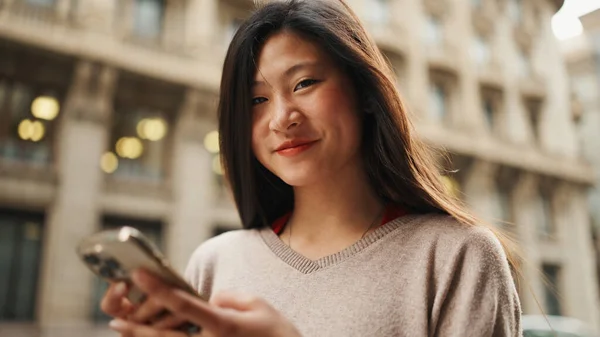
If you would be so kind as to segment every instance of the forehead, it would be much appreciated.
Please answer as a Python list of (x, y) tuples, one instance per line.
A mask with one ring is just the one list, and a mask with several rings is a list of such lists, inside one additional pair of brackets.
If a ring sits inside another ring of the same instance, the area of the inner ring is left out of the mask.
[(322, 66), (328, 66), (332, 64), (329, 57), (318, 44), (298, 34), (284, 31), (275, 34), (267, 39), (260, 52), (257, 64), (258, 71), (255, 77), (259, 80), (268, 75), (273, 76), (281, 75), (292, 66), (299, 64), (312, 64)]

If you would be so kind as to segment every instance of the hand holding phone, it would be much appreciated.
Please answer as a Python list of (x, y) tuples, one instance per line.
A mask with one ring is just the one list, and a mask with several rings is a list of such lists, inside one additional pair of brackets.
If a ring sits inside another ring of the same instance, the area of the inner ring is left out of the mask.
[[(115, 317), (122, 317), (122, 314), (131, 313), (130, 317), (138, 322), (151, 323), (145, 321), (150, 320), (164, 325), (170, 322), (166, 312), (154, 312), (161, 309), (150, 303), (145, 303), (146, 295), (135, 286), (131, 278), (132, 274), (135, 270), (142, 269), (152, 274), (165, 283), (196, 297), (202, 299), (192, 287), (174, 270), (160, 251), (139, 231), (130, 227), (123, 227), (119, 229), (103, 231), (83, 239), (77, 247), (77, 254), (90, 270), (100, 277), (112, 283), (103, 300), (102, 309)], [(199, 329), (188, 324), (180, 328), (190, 332), (194, 332)], [(124, 299), (125, 295), (128, 300)]]

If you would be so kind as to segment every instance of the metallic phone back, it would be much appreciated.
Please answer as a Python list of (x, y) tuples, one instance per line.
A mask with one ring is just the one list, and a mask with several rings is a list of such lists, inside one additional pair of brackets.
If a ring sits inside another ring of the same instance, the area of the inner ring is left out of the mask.
[[(160, 277), (163, 281), (194, 295), (199, 296), (195, 290), (174, 270), (156, 247), (139, 231), (130, 227), (123, 227), (119, 229), (103, 231), (83, 239), (77, 247), (77, 253), (82, 260), (94, 273), (108, 281), (124, 281), (131, 284), (130, 275), (133, 270), (142, 268)], [(112, 266), (116, 265), (111, 260), (116, 261), (119, 267), (109, 276), (100, 272), (100, 268), (109, 260)], [(128, 297), (134, 302), (139, 302), (143, 300), (143, 295), (135, 289)], [(95, 255), (100, 259), (100, 263), (94, 265), (86, 261), (86, 256)]]

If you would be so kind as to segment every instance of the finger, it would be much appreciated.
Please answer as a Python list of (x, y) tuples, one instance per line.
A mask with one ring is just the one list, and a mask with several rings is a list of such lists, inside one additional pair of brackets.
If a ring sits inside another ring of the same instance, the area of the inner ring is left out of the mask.
[(133, 305), (125, 298), (128, 290), (127, 284), (123, 282), (120, 282), (111, 284), (101, 302), (101, 307), (102, 311), (111, 316), (116, 317), (121, 317), (127, 315), (133, 309)]
[(168, 285), (149, 273), (142, 270), (138, 270), (133, 273), (132, 278), (137, 286), (151, 298), (153, 298), (158, 302), (165, 306), (171, 313), (199, 326), (206, 330), (217, 331), (221, 325), (223, 317), (219, 308), (212, 306), (200, 299), (192, 295)]
[(247, 311), (258, 307), (264, 303), (261, 299), (250, 294), (232, 291), (223, 291), (225, 292), (220, 292), (214, 295), (210, 302), (210, 303), (222, 308), (234, 309), (240, 311)]
[(152, 324), (153, 327), (159, 329), (173, 329), (182, 326), (185, 322), (186, 324), (186, 319), (183, 318), (178, 316), (175, 316), (169, 313), (169, 314), (162, 317), (158, 320), (154, 321)]
[(138, 306), (134, 313), (128, 318), (133, 321), (139, 323), (144, 323), (152, 321), (156, 319), (160, 319), (159, 315), (165, 314), (166, 309), (159, 303), (152, 299), (148, 299)]
[(115, 319), (110, 322), (109, 325), (110, 328), (122, 334), (122, 336), (133, 337), (188, 337), (185, 333), (177, 331), (171, 330), (159, 330), (155, 328), (145, 325), (143, 325), (119, 319)]

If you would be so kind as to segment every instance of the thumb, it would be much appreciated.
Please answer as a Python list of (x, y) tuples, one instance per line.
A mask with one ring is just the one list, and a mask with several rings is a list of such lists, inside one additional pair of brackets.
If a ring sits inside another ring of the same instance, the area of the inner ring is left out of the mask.
[(211, 298), (210, 303), (221, 308), (228, 309), (232, 309), (240, 311), (248, 311), (254, 309), (263, 305), (264, 301), (259, 298), (249, 294), (235, 291), (224, 291), (216, 294)]

